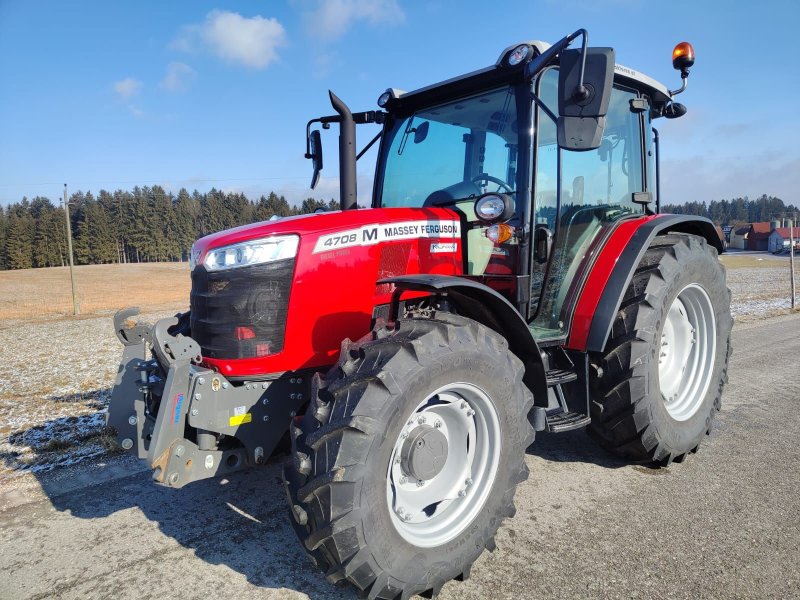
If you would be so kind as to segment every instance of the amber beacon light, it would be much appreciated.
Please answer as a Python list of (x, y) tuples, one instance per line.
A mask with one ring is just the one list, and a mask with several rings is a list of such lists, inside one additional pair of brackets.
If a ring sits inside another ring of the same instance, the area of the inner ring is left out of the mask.
[(688, 74), (688, 69), (694, 64), (695, 56), (694, 50), (691, 44), (687, 42), (681, 42), (675, 46), (672, 55), (673, 66), (676, 70), (680, 70), (685, 78), (684, 72)]

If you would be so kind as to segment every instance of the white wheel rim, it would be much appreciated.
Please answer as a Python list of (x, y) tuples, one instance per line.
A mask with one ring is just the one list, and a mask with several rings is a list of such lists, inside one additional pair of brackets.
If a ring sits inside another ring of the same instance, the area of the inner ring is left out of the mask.
[[(497, 473), (501, 450), (501, 435), (499, 419), (494, 403), (484, 391), (472, 384), (460, 382), (443, 386), (418, 405), (406, 422), (395, 443), (387, 470), (386, 498), (393, 525), (405, 540), (418, 547), (431, 547), (444, 544), (455, 538), (469, 526), (483, 507), (489, 495)], [(412, 479), (403, 469), (400, 458), (405, 440), (420, 426), (433, 427), (445, 435), (448, 450), (447, 458), (438, 474), (426, 481)]]
[(678, 421), (688, 420), (696, 413), (702, 404), (711, 382), (716, 352), (716, 323), (714, 310), (710, 298), (703, 288), (696, 284), (690, 284), (681, 290), (670, 307), (663, 326), (660, 342), (658, 367), (660, 391), (666, 408), (671, 417)]

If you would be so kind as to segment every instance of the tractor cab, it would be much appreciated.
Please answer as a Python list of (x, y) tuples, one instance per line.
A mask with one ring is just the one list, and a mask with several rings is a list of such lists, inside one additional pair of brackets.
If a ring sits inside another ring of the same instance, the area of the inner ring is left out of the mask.
[[(355, 120), (383, 122), (372, 203), (372, 208), (447, 207), (459, 214), (464, 232), (463, 275), (496, 290), (514, 304), (540, 342), (559, 342), (568, 335), (577, 298), (570, 284), (584, 280), (593, 264), (592, 258), (619, 221), (658, 212), (657, 136), (651, 120), (661, 115), (680, 116), (686, 109), (673, 103), (670, 90), (646, 76), (614, 63), (614, 51), (609, 48), (587, 48), (585, 32), (579, 31), (572, 36), (584, 35), (584, 47), (572, 51), (535, 40), (504, 49), (494, 66), (412, 92), (389, 89), (379, 97), (380, 117)], [(680, 64), (685, 83), (689, 67)]]

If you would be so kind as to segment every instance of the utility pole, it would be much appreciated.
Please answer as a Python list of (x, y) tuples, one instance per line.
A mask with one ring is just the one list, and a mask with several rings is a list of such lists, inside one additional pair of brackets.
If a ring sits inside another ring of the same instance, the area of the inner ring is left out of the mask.
[(796, 305), (796, 296), (794, 268), (794, 244), (795, 246), (793, 231), (794, 227), (794, 218), (790, 222), (789, 232), (790, 236), (790, 272), (791, 294), (791, 309), (795, 311)]
[(76, 295), (76, 287), (74, 273), (71, 226), (71, 223), (69, 211), (69, 205), (67, 197), (67, 183), (64, 184), (63, 201), (65, 210), (67, 234), (69, 265), (73, 307), (73, 315), (80, 315), (80, 310)]

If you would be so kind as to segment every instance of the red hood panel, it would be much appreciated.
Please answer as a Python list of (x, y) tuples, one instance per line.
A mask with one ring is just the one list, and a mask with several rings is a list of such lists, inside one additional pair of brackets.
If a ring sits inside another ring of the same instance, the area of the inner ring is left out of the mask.
[(206, 359), (207, 364), (227, 376), (246, 377), (331, 365), (337, 359), (342, 339), (349, 338), (354, 340), (368, 334), (375, 306), (389, 304), (393, 286), (375, 284), (378, 279), (404, 274), (423, 273), (458, 275), (463, 273), (462, 244), (462, 225), (456, 212), (442, 208), (388, 208), (384, 209), (360, 209), (306, 215), (253, 224), (209, 235), (197, 241), (195, 247), (200, 263), (210, 249), (273, 235), (295, 234), (301, 236), (290, 295), (284, 349), (278, 354), (252, 359)]

